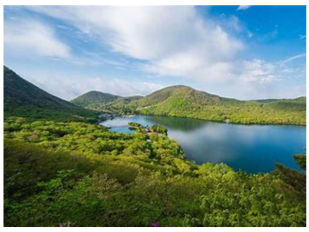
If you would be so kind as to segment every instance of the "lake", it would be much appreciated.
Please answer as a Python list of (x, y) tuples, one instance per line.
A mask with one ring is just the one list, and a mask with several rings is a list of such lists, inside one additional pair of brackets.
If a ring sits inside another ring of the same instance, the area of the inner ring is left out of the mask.
[(249, 173), (268, 172), (274, 170), (276, 163), (280, 163), (295, 169), (300, 170), (293, 158), (293, 154), (301, 153), (305, 153), (306, 139), (306, 127), (294, 126), (272, 125), (241, 125), (211, 122), (203, 120), (173, 117), (153, 116), (133, 116), (129, 117), (121, 117), (102, 122), (101, 124), (110, 127), (112, 131), (127, 133), (134, 133), (134, 131), (127, 129), (128, 122), (137, 122), (145, 126), (148, 125), (159, 124), (165, 126), (168, 130), (168, 136), (178, 142), (184, 150), (187, 159), (195, 162), (199, 164), (210, 162), (214, 164), (222, 162), (227, 164), (236, 170), (243, 170)]

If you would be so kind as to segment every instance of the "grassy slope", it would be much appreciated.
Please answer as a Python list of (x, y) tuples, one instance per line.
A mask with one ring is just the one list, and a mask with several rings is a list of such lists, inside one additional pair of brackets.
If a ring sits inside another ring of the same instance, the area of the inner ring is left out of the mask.
[(71, 99), (71, 103), (75, 104), (75, 105), (89, 109), (93, 109), (94, 110), (99, 109), (101, 105), (104, 105), (114, 101), (122, 97), (119, 96), (97, 91), (90, 91), (72, 100)]
[(182, 151), (176, 143), (165, 136), (147, 135), (140, 133), (130, 135), (110, 132), (103, 127), (84, 123), (61, 123), (43, 121), (29, 122), (12, 119), (5, 122), (4, 163), (4, 226), (57, 226), (61, 223), (68, 223), (72, 226), (149, 226), (153, 224), (161, 226), (306, 226), (306, 178), (305, 174), (279, 166), (277, 171), (272, 173), (251, 175), (234, 171), (226, 165), (222, 164), (213, 165), (209, 164), (197, 165), (185, 160)]
[(4, 112), (5, 118), (12, 116), (19, 116), (34, 119), (49, 119), (65, 121), (76, 120), (94, 120), (97, 114), (96, 112), (84, 109), (52, 95), (44, 91), (27, 81), (23, 79), (14, 72), (8, 68), (4, 66)]
[(304, 97), (293, 99), (271, 100), (249, 101), (240, 101), (235, 99), (223, 98), (218, 96), (195, 90), (189, 87), (183, 86), (173, 86), (155, 92), (143, 98), (121, 105), (112, 103), (104, 108), (116, 112), (127, 112), (145, 114), (175, 116), (197, 118), (216, 121), (227, 121), (234, 123), (255, 124), (287, 124), (306, 125), (306, 98)]
[[(144, 98), (141, 96), (137, 96), (123, 97), (106, 93), (104, 93), (97, 91), (91, 91), (89, 92), (84, 94), (70, 101), (72, 103), (78, 106), (85, 107), (83, 108), (94, 110), (107, 112), (114, 113), (118, 113), (119, 109), (122, 113), (127, 113), (131, 112), (131, 108), (127, 111), (125, 106), (131, 102)], [(109, 104), (113, 104), (113, 109), (110, 108)], [(117, 112), (115, 112), (114, 108), (117, 108)]]

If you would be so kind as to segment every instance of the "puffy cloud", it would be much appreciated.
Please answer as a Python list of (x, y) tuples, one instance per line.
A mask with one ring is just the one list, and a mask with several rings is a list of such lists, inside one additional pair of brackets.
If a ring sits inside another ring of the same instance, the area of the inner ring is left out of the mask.
[[(173, 75), (175, 85), (180, 79), (186, 79), (194, 86), (200, 89), (225, 96), (246, 99), (285, 96), (282, 89), (276, 87), (289, 78), (305, 78), (305, 73), (302, 68), (296, 69), (291, 63), (300, 56), (293, 57), (280, 62), (267, 62), (261, 59), (243, 60), (244, 54), (240, 54), (247, 49), (241, 40), (237, 39), (234, 35), (238, 33), (247, 33), (248, 37), (253, 36), (236, 16), (228, 17), (223, 24), (206, 15), (201, 16), (196, 8), (192, 6), (159, 6), (129, 7), (91, 6), (32, 6), (27, 9), (50, 17), (65, 21), (65, 25), (76, 30), (88, 40), (101, 43), (106, 50), (106, 45), (115, 57), (129, 58), (133, 63), (123, 67), (121, 60), (114, 61), (108, 59), (99, 53), (85, 57), (70, 57), (71, 63), (88, 66), (104, 63), (108, 66), (113, 65), (120, 69), (129, 68), (128, 73), (134, 69), (140, 69), (145, 72), (154, 74), (160, 78), (157, 82), (164, 82), (163, 79)], [(40, 86), (53, 93), (67, 99), (72, 98), (84, 92), (94, 89), (115, 94), (127, 95), (136, 94), (147, 94), (163, 86), (163, 85), (142, 81), (132, 82), (123, 79), (100, 77), (87, 77), (79, 78), (67, 77), (60, 80), (58, 76), (35, 80)], [(41, 23), (47, 29), (40, 33), (36, 33), (38, 26), (23, 26), (19, 28), (18, 25), (11, 26), (5, 21), (5, 36), (9, 42), (9, 35), (14, 35), (17, 42), (18, 33), (30, 38), (29, 33), (38, 34), (43, 37), (54, 38), (50, 41), (57, 41), (63, 49), (50, 49), (43, 51), (52, 55), (58, 50), (58, 56), (66, 57), (71, 55), (68, 47), (60, 42), (52, 29)], [(37, 38), (37, 42), (28, 41), (31, 46), (24, 42), (24, 47), (33, 48), (37, 53), (42, 52), (42, 43)], [(239, 6), (239, 10), (245, 10), (250, 6)], [(291, 97), (300, 92), (287, 92)], [(63, 83), (63, 88), (59, 89), (56, 84)], [(14, 29), (22, 31), (14, 34)], [(277, 36), (275, 32), (268, 36)], [(43, 48), (58, 47), (54, 45)], [(34, 42), (40, 49), (34, 47)], [(300, 89), (295, 85), (295, 89)]]
[[(222, 86), (223, 91), (231, 96), (241, 99), (253, 99), (276, 98), (291, 98), (306, 95), (305, 87), (306, 73), (306, 68), (305, 64), (295, 65), (291, 63), (289, 58), (283, 61), (275, 62), (270, 62), (260, 59), (254, 59), (250, 60), (237, 61), (233, 64), (232, 76), (228, 82), (231, 85)], [(298, 56), (293, 56), (291, 60), (298, 59)]]
[(22, 53), (30, 55), (36, 54), (37, 55), (51, 57), (62, 58), (66, 58), (70, 57), (70, 48), (59, 39), (56, 35), (52, 28), (39, 21), (31, 19), (11, 19), (5, 21), (4, 26), (4, 46), (5, 52), (13, 52), (20, 54)]
[[(49, 16), (66, 20), (82, 31), (86, 35), (95, 37), (101, 40), (103, 44), (108, 44), (113, 50), (133, 58), (148, 61), (144, 69), (161, 75), (184, 76), (197, 79), (206, 77), (204, 72), (208, 70), (212, 72), (213, 67), (225, 66), (228, 61), (233, 59), (238, 52), (244, 48), (243, 43), (227, 33), (224, 29), (209, 18), (205, 20), (201, 17), (193, 6), (172, 6), (164, 7), (160, 6), (144, 7), (96, 7), (86, 6), (80, 7), (76, 6), (74, 7), (31, 7), (30, 9), (49, 15)], [(220, 75), (212, 75), (212, 79)]]
[(262, 60), (258, 59), (253, 59), (255, 60), (247, 61), (243, 61), (241, 65), (242, 69), (242, 72), (240, 76), (240, 80), (244, 80), (245, 82), (266, 83), (272, 82), (274, 81), (278, 81), (282, 80), (278, 77), (277, 78), (275, 70), (276, 66), (274, 64), (268, 63)]
[[(19, 72), (23, 78), (25, 78), (39, 87), (50, 93), (63, 99), (70, 100), (78, 96), (91, 90), (102, 91), (100, 92), (110, 93), (122, 96), (145, 95), (162, 88), (166, 86), (159, 84), (147, 81), (132, 81), (126, 80), (119, 78), (114, 78), (106, 76), (95, 76), (91, 75), (87, 76), (79, 76), (74, 73), (66, 73), (65, 76), (59, 72), (55, 70), (49, 70), (48, 72), (42, 71), (25, 69)], [(59, 87), (59, 83), (61, 83), (61, 88)]]

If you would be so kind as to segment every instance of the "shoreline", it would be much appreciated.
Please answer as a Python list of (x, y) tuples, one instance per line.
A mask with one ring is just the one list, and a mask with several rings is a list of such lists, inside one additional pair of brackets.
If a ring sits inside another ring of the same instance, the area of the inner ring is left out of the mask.
[(288, 124), (284, 123), (253, 123), (255, 122), (249, 123), (242, 123), (230, 121), (229, 122), (213, 120), (199, 118), (180, 116), (174, 116), (164, 115), (146, 114), (137, 114), (131, 115), (133, 114), (127, 115), (121, 115), (113, 114), (112, 113), (113, 117), (112, 119), (109, 118), (104, 120), (100, 120), (99, 123), (103, 122), (107, 120), (112, 120), (118, 117), (123, 117), (130, 118), (136, 116), (149, 116), (166, 117), (175, 118), (190, 119), (199, 120), (207, 122), (219, 123), (224, 124), (240, 125), (247, 126), (289, 126), (306, 127), (306, 124), (298, 124), (292, 123)]

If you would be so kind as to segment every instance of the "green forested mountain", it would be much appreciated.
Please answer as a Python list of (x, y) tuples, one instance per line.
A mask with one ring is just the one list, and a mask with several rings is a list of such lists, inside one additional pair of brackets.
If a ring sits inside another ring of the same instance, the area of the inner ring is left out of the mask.
[(97, 91), (90, 91), (86, 93), (72, 100), (71, 99), (71, 103), (75, 104), (75, 105), (83, 107), (87, 109), (95, 110), (100, 111), (109, 111), (107, 105), (111, 104), (112, 103), (114, 108), (123, 108), (124, 105), (128, 104), (133, 101), (142, 98), (142, 96), (137, 96), (123, 97), (116, 95), (101, 92)]
[(44, 91), (27, 81), (22, 78), (14, 72), (8, 68), (4, 66), (4, 113), (5, 117), (14, 116), (20, 116), (35, 119), (49, 119), (69, 121), (70, 120), (92, 120), (96, 117), (97, 113), (93, 111), (86, 110), (73, 104), (54, 96)]
[(138, 100), (145, 98), (141, 96), (133, 96), (131, 97), (124, 97), (120, 98), (115, 101), (105, 105), (101, 105), (101, 107), (99, 109), (107, 112), (119, 114), (131, 114), (137, 112), (136, 109), (136, 107)]
[(96, 109), (100, 108), (100, 106), (104, 105), (117, 100), (117, 99), (121, 98), (120, 96), (104, 93), (97, 91), (90, 91), (72, 100), (71, 103), (72, 103), (79, 106), (90, 109)]
[(234, 99), (226, 98), (214, 95), (185, 86), (173, 86), (162, 89), (144, 97), (135, 100), (118, 102), (118, 100), (101, 106), (99, 110), (104, 110), (112, 112), (127, 114), (140, 114), (161, 115), (185, 117), (197, 118), (215, 121), (226, 121), (234, 123), (253, 124), (287, 124), (306, 125), (306, 98), (302, 97), (294, 99), (276, 99), (249, 101), (242, 101)]
[(224, 99), (218, 96), (209, 94), (205, 92), (199, 91), (196, 90), (187, 86), (179, 85), (175, 85), (177, 86), (173, 86), (162, 89), (148, 95), (140, 101), (140, 106), (145, 106), (157, 104), (161, 102), (175, 98), (179, 99), (184, 97), (184, 101), (200, 103), (217, 103), (223, 100)]
[[(274, 100), (270, 102), (246, 101), (241, 101), (234, 99), (224, 98), (186, 87), (179, 87), (177, 86), (164, 89), (147, 96), (139, 101), (137, 104), (136, 110), (144, 114), (176, 116), (198, 118), (216, 121), (228, 121), (234, 123), (243, 123), (248, 124), (252, 123), (265, 124), (269, 123), (280, 124), (295, 124), (306, 125), (306, 98), (286, 100)], [(162, 99), (162, 95), (164, 97), (162, 101), (157, 101), (157, 99)]]
[[(149, 134), (144, 130), (136, 130), (135, 134), (113, 133), (103, 126), (84, 122), (72, 122), (94, 115), (91, 111), (82, 109), (47, 93), (26, 81), (9, 69), (4, 68), (4, 103), (4, 226), (11, 226), (306, 226), (306, 174), (280, 165), (271, 173), (250, 174), (235, 171), (223, 163), (214, 165), (209, 163), (198, 165), (186, 159), (184, 152), (177, 142), (167, 137), (167, 130), (161, 126), (153, 126)], [(164, 113), (164, 107), (170, 105), (177, 107), (175, 114), (191, 107), (198, 107), (197, 102), (202, 106), (215, 105), (223, 102), (238, 106), (239, 101), (227, 99), (197, 91), (183, 86), (178, 86), (159, 91), (146, 97), (120, 98), (107, 106), (120, 110), (127, 109), (127, 113), (138, 110), (160, 110)], [(299, 105), (295, 107), (294, 100), (276, 101), (271, 100), (266, 104), (274, 104), (278, 109), (290, 107), (301, 108), (305, 99), (296, 99)], [(305, 169), (306, 157), (302, 155), (296, 155), (297, 162)], [(192, 106), (180, 102), (185, 96), (185, 102), (192, 102)], [(253, 102), (249, 104), (265, 104), (260, 102)], [(166, 112), (174, 110), (171, 106)]]

